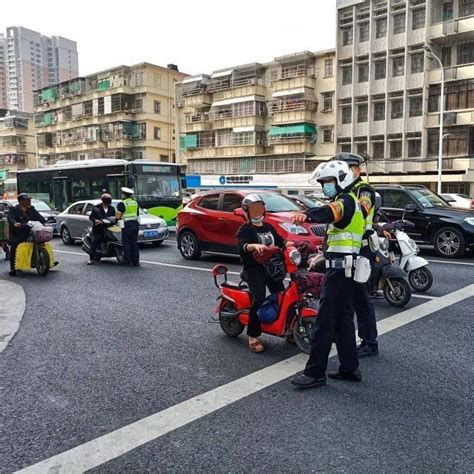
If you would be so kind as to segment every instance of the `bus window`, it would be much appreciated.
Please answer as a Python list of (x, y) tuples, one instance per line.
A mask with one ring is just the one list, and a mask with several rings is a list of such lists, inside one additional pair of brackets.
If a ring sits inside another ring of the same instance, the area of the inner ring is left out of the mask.
[(135, 178), (135, 192), (138, 197), (143, 200), (152, 200), (155, 198), (163, 198), (172, 196), (179, 197), (180, 195), (180, 186), (177, 177), (164, 175), (152, 174), (138, 174)]

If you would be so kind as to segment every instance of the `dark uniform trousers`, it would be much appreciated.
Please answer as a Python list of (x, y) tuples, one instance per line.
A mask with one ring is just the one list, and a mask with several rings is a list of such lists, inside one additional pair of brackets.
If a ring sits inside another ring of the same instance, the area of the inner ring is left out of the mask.
[(124, 264), (139, 264), (139, 251), (138, 242), (139, 224), (137, 220), (125, 222), (124, 227), (122, 230), (122, 240), (124, 255)]
[(321, 378), (325, 376), (332, 343), (335, 340), (339, 359), (341, 372), (354, 372), (358, 367), (355, 336), (353, 299), (355, 284), (352, 278), (346, 278), (344, 270), (329, 269), (326, 275), (326, 279), (322, 291), (319, 312), (316, 320), (314, 334), (312, 339), (310, 356), (304, 371), (305, 375), (315, 378)]
[[(359, 283), (355, 283), (354, 298), (354, 309), (357, 317), (358, 335), (364, 344), (377, 346), (377, 331), (375, 311), (373, 304), (370, 298), (370, 279), (369, 282), (364, 284)], [(374, 265), (375, 259), (375, 254), (370, 250), (369, 246), (364, 246), (361, 250), (361, 255), (369, 259), (372, 266)]]

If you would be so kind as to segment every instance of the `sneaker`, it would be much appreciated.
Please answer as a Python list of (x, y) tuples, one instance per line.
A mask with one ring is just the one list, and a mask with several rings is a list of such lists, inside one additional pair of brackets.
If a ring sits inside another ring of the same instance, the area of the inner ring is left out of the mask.
[(361, 382), (362, 380), (362, 375), (359, 369), (355, 370), (357, 371), (351, 372), (342, 372), (338, 371), (334, 372), (329, 372), (328, 375), (329, 378), (337, 380), (342, 380), (356, 382)]
[(375, 356), (379, 355), (378, 346), (378, 345), (362, 343), (357, 346), (357, 354), (358, 358), (368, 357)]
[(326, 386), (326, 377), (316, 378), (311, 377), (301, 373), (291, 379), (291, 383), (297, 387), (302, 389), (313, 388), (318, 388)]
[(89, 260), (87, 263), (87, 265), (94, 265), (95, 264), (94, 260)]

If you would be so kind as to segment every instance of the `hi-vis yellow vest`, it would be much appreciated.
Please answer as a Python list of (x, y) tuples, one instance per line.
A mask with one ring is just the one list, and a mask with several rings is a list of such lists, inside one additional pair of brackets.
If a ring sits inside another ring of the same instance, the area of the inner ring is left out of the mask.
[[(374, 217), (375, 213), (375, 205), (373, 205), (370, 210), (365, 220), (366, 224), (365, 227), (365, 231), (372, 230)], [(362, 181), (360, 181), (354, 186), (353, 191), (356, 195), (358, 199), (359, 198), (359, 194), (361, 186), (362, 187), (369, 187), (369, 186), (366, 182)]]
[(125, 210), (123, 214), (123, 218), (124, 222), (136, 220), (138, 220), (138, 216), (137, 215), (139, 207), (137, 201), (136, 201), (132, 198), (126, 198), (122, 200), (122, 201), (125, 206)]

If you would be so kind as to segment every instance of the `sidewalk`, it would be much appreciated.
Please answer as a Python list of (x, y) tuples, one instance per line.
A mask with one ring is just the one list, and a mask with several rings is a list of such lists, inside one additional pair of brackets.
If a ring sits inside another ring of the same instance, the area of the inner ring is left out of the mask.
[(25, 310), (26, 300), (25, 294), (23, 289), (20, 285), (4, 280), (0, 279), (0, 353), (5, 349), (18, 330)]

